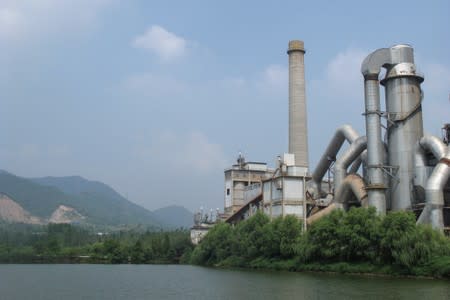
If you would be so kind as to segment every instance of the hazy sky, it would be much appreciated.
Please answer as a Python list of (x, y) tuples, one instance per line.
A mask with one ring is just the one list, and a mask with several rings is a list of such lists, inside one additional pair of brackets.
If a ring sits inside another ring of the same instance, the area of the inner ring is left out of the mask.
[(223, 169), (234, 162), (238, 151), (242, 151), (248, 160), (274, 162), (277, 155), (287, 151), (287, 44), (290, 39), (304, 39), (306, 51), (305, 61), (311, 170), (313, 169), (336, 128), (348, 122), (364, 135), (363, 81), (359, 71), (362, 58), (376, 49), (403, 42), (414, 46), (417, 66), (425, 75), (423, 103), (425, 130), (440, 137), (442, 124), (450, 121), (450, 1), (194, 1), (42, 0), (0, 0), (0, 168), (21, 176), (54, 176), (77, 175), (107, 183), (129, 199), (150, 209), (177, 203), (195, 211), (199, 206), (223, 208)]

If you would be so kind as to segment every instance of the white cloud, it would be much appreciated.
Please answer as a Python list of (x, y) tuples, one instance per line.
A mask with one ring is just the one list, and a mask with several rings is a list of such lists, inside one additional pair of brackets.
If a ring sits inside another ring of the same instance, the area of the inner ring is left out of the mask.
[(288, 86), (288, 71), (286, 67), (285, 66), (277, 65), (270, 65), (264, 70), (263, 75), (263, 84), (264, 84), (271, 88), (283, 89), (287, 90)]
[(287, 94), (288, 88), (288, 72), (286, 66), (276, 65), (270, 65), (254, 75), (231, 77), (227, 77), (220, 79), (209, 79), (205, 81), (194, 81), (178, 78), (171, 75), (165, 75), (151, 72), (147, 72), (130, 75), (119, 84), (119, 89), (131, 94), (133, 98), (138, 99), (141, 97), (148, 99), (164, 99), (164, 97), (184, 97), (187, 95), (196, 95), (192, 98), (204, 99), (201, 97), (210, 97), (218, 94), (227, 96), (234, 99), (246, 99), (249, 101), (257, 94), (259, 101), (264, 94), (271, 98), (276, 97), (283, 97)]
[(159, 75), (152, 73), (142, 73), (140, 74), (135, 74), (125, 79), (122, 86), (125, 90), (131, 92), (140, 96), (148, 97), (175, 96), (188, 91), (189, 85), (185, 82), (181, 81), (169, 76), (165, 76)]
[(183, 56), (187, 51), (187, 41), (162, 27), (157, 25), (152, 25), (144, 34), (139, 36), (134, 39), (132, 44), (134, 47), (149, 50), (159, 56), (163, 61), (168, 62)]
[(37, 157), (41, 155), (41, 150), (39, 146), (40, 145), (32, 144), (25, 144), (20, 146), (17, 153), (18, 153), (18, 157), (22, 160), (25, 160), (32, 161), (36, 159), (37, 159)]
[(425, 79), (422, 85), (424, 92), (423, 108), (424, 112), (425, 129), (430, 133), (439, 136), (441, 135), (440, 129), (444, 123), (448, 123), (450, 112), (450, 69), (448, 66), (431, 62), (424, 62), (423, 67), (417, 66), (423, 71)]
[(248, 76), (232, 77), (217, 81), (210, 81), (209, 86), (222, 89), (222, 93), (226, 91), (226, 90), (240, 93), (246, 97), (249, 95), (264, 94), (269, 94), (272, 98), (274, 95), (281, 96), (286, 94), (288, 90), (288, 71), (286, 66), (274, 64), (266, 67), (255, 74), (249, 75)]
[[(320, 76), (311, 80), (307, 85), (308, 102), (314, 105), (308, 105), (309, 116), (333, 116), (328, 119), (329, 128), (335, 128), (344, 124), (350, 124), (356, 128), (360, 128), (363, 124), (364, 120), (361, 114), (364, 110), (364, 82), (363, 77), (360, 72), (361, 64), (363, 60), (369, 52), (356, 48), (351, 47), (339, 52), (330, 59)], [(317, 122), (311, 117), (309, 122), (315, 125), (310, 128), (315, 128), (324, 127), (323, 122)]]
[[(307, 83), (308, 118), (310, 142), (310, 149), (319, 149), (319, 153), (311, 152), (311, 159), (312, 165), (317, 162), (323, 150), (326, 146), (335, 129), (344, 124), (349, 124), (362, 135), (365, 131), (364, 126), (364, 118), (361, 113), (364, 112), (364, 81), (360, 71), (362, 61), (369, 52), (356, 47), (349, 47), (331, 56), (321, 73)], [(318, 139), (310, 138), (319, 135), (325, 137), (324, 139)]]
[(63, 33), (66, 35), (72, 32), (77, 32), (89, 28), (96, 21), (98, 14), (104, 9), (116, 0), (76, 0), (78, 1), (62, 0), (16, 1), (4, 0), (0, 2), (0, 39), (9, 41), (18, 40), (26, 41), (36, 39), (40, 39), (43, 35), (57, 33)]
[(214, 87), (218, 87), (222, 89), (234, 89), (232, 90), (240, 89), (246, 86), (247, 85), (247, 81), (245, 78), (241, 77), (230, 77), (217, 81), (213, 81), (212, 84)]
[(353, 97), (360, 94), (363, 89), (362, 84), (363, 80), (360, 71), (360, 67), (363, 59), (367, 56), (368, 52), (359, 49), (349, 48), (344, 51), (339, 53), (329, 62), (325, 71), (325, 87), (329, 89), (334, 94), (338, 96), (344, 96)]
[(443, 65), (435, 63), (428, 63), (423, 68), (425, 77), (424, 86), (429, 89), (434, 93), (450, 93), (450, 69)]
[(22, 33), (24, 25), (23, 17), (20, 12), (14, 9), (6, 8), (0, 8), (0, 39), (14, 39), (18, 37)]
[(226, 161), (225, 156), (221, 147), (219, 144), (211, 143), (208, 139), (203, 133), (199, 132), (191, 132), (186, 138), (183, 152), (184, 156), (182, 161), (189, 166), (202, 172), (207, 172), (219, 167), (221, 170), (225, 165)]
[(158, 165), (163, 166), (181, 174), (206, 174), (213, 171), (222, 170), (226, 165), (226, 160), (224, 152), (221, 145), (211, 142), (206, 135), (201, 132), (196, 131), (192, 131), (185, 134), (178, 134), (172, 131), (163, 131), (153, 137), (150, 144), (141, 145), (135, 149), (135, 153), (141, 160), (153, 165)]
[(69, 146), (65, 144), (47, 144), (45, 145), (33, 143), (27, 143), (23, 144), (17, 145), (1, 148), (0, 157), (4, 159), (11, 160), (17, 160), (22, 162), (25, 164), (29, 164), (29, 163), (50, 158), (52, 159), (61, 158), (65, 158), (72, 153), (71, 152)]
[(14, 173), (23, 174), (27, 174), (27, 176), (40, 176), (43, 174), (65, 174), (71, 167), (80, 165), (80, 163), (72, 164), (71, 158), (72, 153), (70, 147), (64, 144), (51, 144), (25, 143), (24, 144), (8, 145), (3, 145), (0, 149), (0, 159), (3, 163), (1, 168), (8, 170)]

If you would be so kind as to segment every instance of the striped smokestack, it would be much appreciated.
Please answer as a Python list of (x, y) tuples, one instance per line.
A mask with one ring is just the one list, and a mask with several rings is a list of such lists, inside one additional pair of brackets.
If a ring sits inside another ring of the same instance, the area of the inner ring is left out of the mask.
[(297, 40), (293, 40), (289, 42), (287, 53), (289, 57), (289, 152), (295, 155), (295, 165), (298, 166), (308, 168), (308, 148), (307, 127), (306, 104), (305, 89), (304, 66), (304, 55), (305, 53), (303, 41)]

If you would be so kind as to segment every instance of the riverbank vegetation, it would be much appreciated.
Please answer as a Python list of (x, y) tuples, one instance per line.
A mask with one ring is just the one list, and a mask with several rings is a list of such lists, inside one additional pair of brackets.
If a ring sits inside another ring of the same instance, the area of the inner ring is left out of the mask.
[(374, 209), (353, 208), (347, 212), (337, 210), (317, 221), (309, 227), (307, 232), (303, 232), (301, 222), (292, 216), (270, 220), (268, 216), (260, 213), (234, 226), (226, 223), (220, 223), (212, 228), (200, 244), (195, 247), (191, 244), (188, 231), (183, 229), (171, 231), (121, 230), (108, 233), (102, 233), (83, 227), (65, 224), (34, 225), (16, 224), (0, 224), (0, 263), (133, 263), (137, 264), (166, 263), (187, 263), (210, 266), (301, 271), (317, 271), (351, 273), (377, 273), (386, 274), (443, 277), (450, 278), (450, 239), (439, 232), (427, 226), (416, 226), (414, 214), (405, 212), (393, 212), (382, 218), (376, 214)]
[(450, 240), (441, 233), (427, 226), (417, 225), (413, 213), (401, 212), (393, 212), (382, 218), (376, 214), (375, 209), (353, 208), (347, 212), (337, 210), (312, 224), (306, 233), (302, 232), (301, 222), (292, 216), (271, 220), (265, 215), (260, 213), (234, 226), (224, 223), (216, 225), (195, 249), (190, 256), (190, 262), (194, 264), (213, 266), (255, 268), (300, 271), (321, 271), (363, 273), (377, 273), (403, 275), (446, 277), (450, 278)]
[(182, 257), (183, 253), (190, 253), (192, 246), (189, 236), (189, 232), (185, 230), (165, 231), (120, 231), (106, 234), (93, 231), (82, 227), (65, 224), (51, 224), (44, 226), (36, 226), (21, 224), (3, 224), (0, 228), (0, 263), (135, 263), (178, 263)]

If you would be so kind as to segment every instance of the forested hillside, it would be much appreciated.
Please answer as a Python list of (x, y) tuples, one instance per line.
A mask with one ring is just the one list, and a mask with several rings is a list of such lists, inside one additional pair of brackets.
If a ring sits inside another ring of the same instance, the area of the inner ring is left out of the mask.
[(102, 183), (89, 181), (79, 177), (73, 177), (30, 179), (19, 177), (4, 171), (0, 173), (0, 192), (5, 194), (33, 215), (45, 219), (50, 218), (54, 211), (61, 205), (67, 206), (75, 209), (82, 215), (86, 217), (84, 222), (92, 224), (109, 225), (140, 224), (150, 226), (160, 227), (160, 222), (156, 220), (152, 212), (125, 199), (111, 188)]

